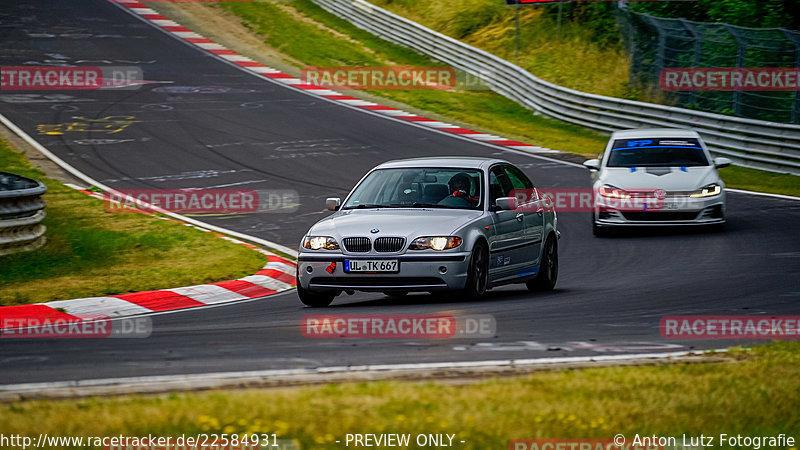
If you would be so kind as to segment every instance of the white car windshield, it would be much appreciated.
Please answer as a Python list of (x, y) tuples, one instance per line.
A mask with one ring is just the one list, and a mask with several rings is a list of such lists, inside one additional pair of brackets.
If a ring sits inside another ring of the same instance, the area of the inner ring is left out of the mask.
[(396, 168), (392, 169), (379, 169), (372, 172), (359, 184), (342, 209), (391, 208), (440, 208), (481, 210), (483, 206), (482, 171), (475, 169), (445, 168)]
[(614, 141), (606, 167), (677, 167), (708, 166), (709, 162), (701, 145), (696, 138), (654, 138), (652, 139), (619, 139)]

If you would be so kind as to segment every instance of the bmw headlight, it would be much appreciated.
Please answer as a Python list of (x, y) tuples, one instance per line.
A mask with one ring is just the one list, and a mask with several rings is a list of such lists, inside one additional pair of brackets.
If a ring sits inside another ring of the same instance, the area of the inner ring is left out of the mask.
[(302, 242), (302, 247), (307, 249), (314, 250), (319, 250), (323, 249), (330, 250), (338, 250), (340, 247), (336, 240), (332, 237), (328, 236), (305, 236)]
[(598, 191), (599, 194), (604, 197), (620, 199), (630, 199), (631, 195), (625, 191), (621, 189), (611, 185), (603, 185)]
[(456, 236), (430, 236), (426, 237), (420, 237), (415, 239), (409, 246), (409, 250), (419, 250), (432, 249), (438, 251), (455, 248), (461, 245), (462, 239)]
[(716, 183), (711, 183), (692, 193), (689, 197), (696, 198), (701, 198), (715, 196), (721, 194), (721, 186)]

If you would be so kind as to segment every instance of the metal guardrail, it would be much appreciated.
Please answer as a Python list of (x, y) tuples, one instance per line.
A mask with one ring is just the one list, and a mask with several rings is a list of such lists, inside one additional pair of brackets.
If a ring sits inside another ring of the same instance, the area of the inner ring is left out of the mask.
[(712, 153), (729, 157), (736, 165), (777, 172), (800, 174), (800, 126), (796, 125), (755, 120), (590, 94), (562, 87), (539, 79), (524, 69), (496, 56), (449, 37), (362, 0), (312, 0), (324, 9), (349, 21), (356, 26), (387, 40), (410, 48), (482, 79), (495, 91), (543, 115), (606, 133), (621, 129), (651, 127), (669, 127), (692, 128), (701, 134)]
[(46, 192), (46, 188), (41, 182), (10, 173), (0, 172), (0, 255), (33, 250), (43, 246), (46, 241), (45, 235), (46, 227), (40, 223), (46, 215), (44, 210), (45, 203), (41, 196)]

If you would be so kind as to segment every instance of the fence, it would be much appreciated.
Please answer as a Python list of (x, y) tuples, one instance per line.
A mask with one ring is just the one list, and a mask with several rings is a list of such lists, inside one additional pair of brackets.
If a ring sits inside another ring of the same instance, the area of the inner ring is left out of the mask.
[(737, 165), (773, 171), (800, 174), (800, 126), (749, 119), (614, 98), (580, 92), (549, 83), (536, 77), (520, 67), (482, 50), (475, 48), (373, 5), (363, 0), (312, 0), (324, 9), (386, 40), (412, 48), (421, 53), (481, 78), (495, 91), (541, 114), (603, 132), (610, 132), (621, 129), (648, 127), (670, 127), (693, 128), (701, 134), (713, 153), (729, 157)]
[(33, 250), (44, 245), (46, 227), (40, 223), (45, 216), (44, 208), (46, 204), (41, 197), (47, 189), (42, 183), (31, 179), (0, 171), (0, 255)]
[[(780, 28), (751, 28), (734, 26), (729, 24), (697, 22), (683, 19), (655, 17), (649, 14), (632, 12), (620, 1), (621, 28), (626, 39), (631, 56), (631, 84), (639, 86), (658, 85), (660, 70), (669, 67), (688, 67), (791, 68), (800, 67), (800, 33)], [(667, 101), (677, 106), (744, 117), (787, 123), (800, 124), (800, 91), (786, 92), (699, 92), (693, 91), (666, 94)]]

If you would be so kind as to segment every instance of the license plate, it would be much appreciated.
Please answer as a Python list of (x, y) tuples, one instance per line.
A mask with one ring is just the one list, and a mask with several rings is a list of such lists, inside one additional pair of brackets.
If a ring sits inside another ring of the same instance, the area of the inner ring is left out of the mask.
[(667, 210), (675, 210), (679, 209), (679, 204), (676, 202), (667, 202), (665, 201), (662, 209)]
[(347, 272), (374, 273), (391, 273), (399, 271), (399, 260), (344, 260), (344, 271)]

